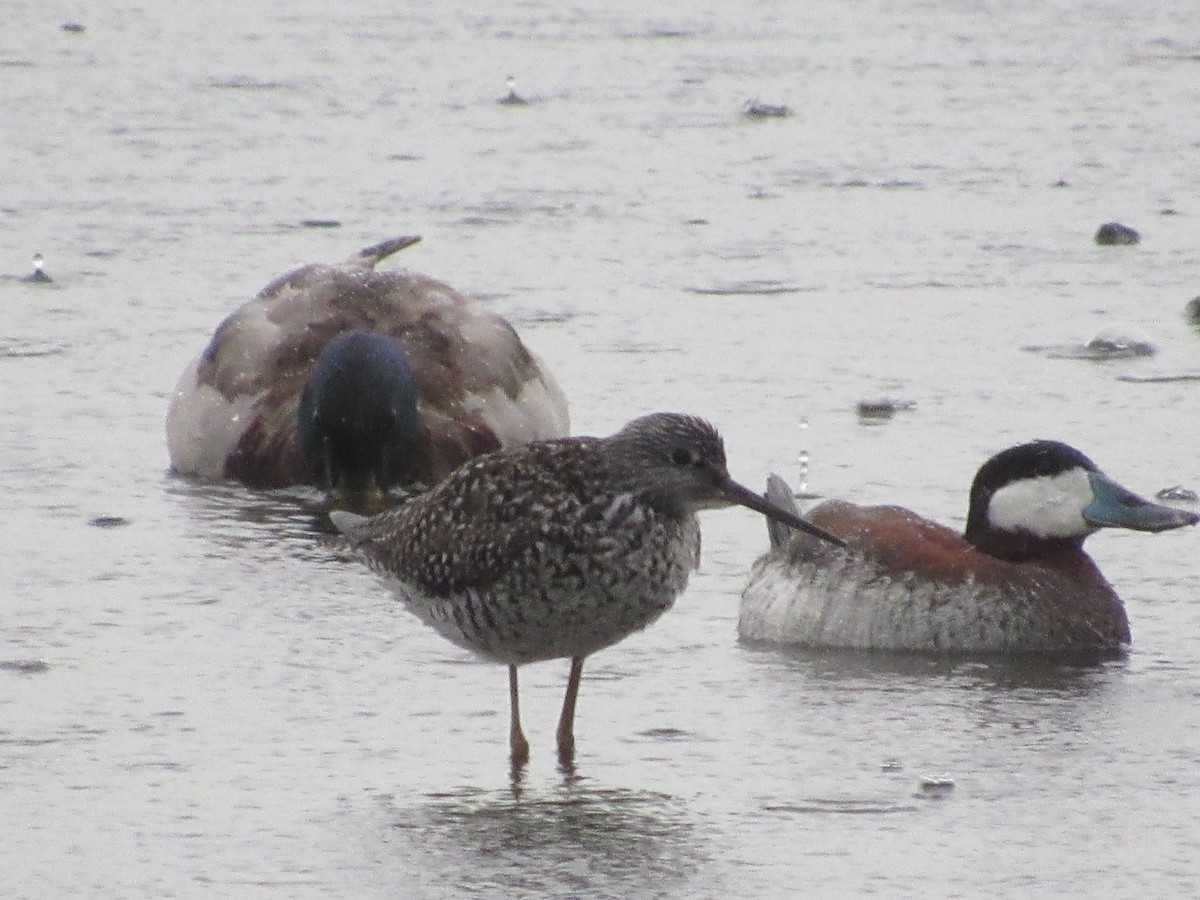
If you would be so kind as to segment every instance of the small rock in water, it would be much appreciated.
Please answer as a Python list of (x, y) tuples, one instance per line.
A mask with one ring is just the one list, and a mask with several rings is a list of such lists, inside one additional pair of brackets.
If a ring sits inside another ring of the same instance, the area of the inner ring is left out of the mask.
[(528, 105), (529, 101), (522, 96), (516, 91), (515, 84), (515, 78), (511, 75), (506, 79), (507, 93), (498, 101), (501, 105), (520, 106)]
[(784, 118), (792, 115), (792, 110), (787, 105), (764, 103), (756, 99), (745, 102), (742, 113), (748, 118)]
[(920, 779), (918, 792), (920, 796), (932, 799), (941, 799), (949, 796), (955, 790), (955, 783), (953, 779), (943, 776), (927, 777)]
[(871, 420), (881, 420), (890, 419), (896, 412), (915, 409), (916, 403), (912, 401), (906, 401), (885, 397), (861, 399), (856, 406), (856, 412), (860, 418)]
[(1093, 361), (1107, 361), (1149, 357), (1156, 354), (1157, 348), (1146, 333), (1131, 326), (1118, 326), (1103, 329), (1084, 344), (1056, 345), (1032, 345), (1022, 348), (1028, 351), (1040, 353), (1051, 359), (1075, 359)]
[(44, 259), (41, 253), (35, 253), (32, 261), (33, 269), (30, 273), (22, 277), (21, 281), (27, 283), (52, 283), (53, 279), (44, 271)]
[(122, 516), (108, 515), (103, 515), (92, 518), (88, 524), (94, 527), (104, 528), (121, 527), (131, 524), (129, 520)]
[(1100, 226), (1095, 235), (1095, 243), (1103, 246), (1134, 245), (1140, 242), (1140, 235), (1135, 229), (1117, 222), (1109, 222)]
[(1200, 327), (1200, 296), (1197, 296), (1188, 302), (1185, 308), (1185, 315), (1193, 325)]
[(1117, 359), (1151, 356), (1156, 353), (1156, 348), (1147, 335), (1132, 329), (1118, 328), (1107, 328), (1102, 330), (1089, 340), (1084, 349), (1096, 355), (1100, 358)]

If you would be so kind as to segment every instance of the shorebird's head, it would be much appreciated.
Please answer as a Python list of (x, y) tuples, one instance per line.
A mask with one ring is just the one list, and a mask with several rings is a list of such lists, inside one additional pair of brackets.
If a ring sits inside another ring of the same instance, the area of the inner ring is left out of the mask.
[(769, 502), (765, 498), (734, 481), (728, 472), (724, 443), (716, 429), (708, 422), (695, 416), (673, 413), (655, 413), (635, 419), (607, 440), (621, 467), (627, 471), (636, 493), (653, 505), (682, 514), (737, 505), (744, 506), (792, 527), (801, 529), (836, 544), (844, 544), (840, 539)]

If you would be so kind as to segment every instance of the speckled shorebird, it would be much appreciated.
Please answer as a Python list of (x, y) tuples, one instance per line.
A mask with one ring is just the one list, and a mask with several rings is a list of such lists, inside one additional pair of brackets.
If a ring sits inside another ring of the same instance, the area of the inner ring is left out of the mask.
[(836, 543), (841, 541), (730, 480), (722, 439), (708, 422), (682, 414), (656, 413), (634, 420), (612, 436), (561, 438), (489, 454), (465, 464), (439, 485), (403, 506), (370, 519), (335, 511), (333, 521), (372, 568), (384, 575), (410, 611), (452, 642), (509, 667), (512, 759), (516, 766), (526, 762), (530, 750), (520, 725), (517, 668), (525, 663), (570, 657), (571, 666), (557, 734), (559, 758), (568, 765), (574, 753), (574, 712), (584, 658), (651, 624), (672, 606), (700, 559), (698, 511), (739, 504)]
[(380, 260), (420, 240), (406, 235), (365, 248), (339, 265), (306, 265), (275, 280), (221, 323), (204, 352), (182, 373), (167, 415), (167, 436), (172, 467), (181, 474), (234, 479), (253, 487), (268, 488), (311, 483), (331, 492), (335, 503), (364, 511), (378, 511), (390, 490), (432, 485), (468, 458), (499, 448), (568, 434), (567, 403), (559, 385), (526, 347), (508, 322), (433, 278), (406, 270), (374, 271)]
[[(772, 549), (755, 563), (740, 604), (739, 633), (743, 639), (819, 648), (904, 651), (952, 655), (1016, 654), (1118, 656), (1131, 640), (1124, 603), (1083, 548), (1085, 538), (1104, 527), (1156, 532), (1197, 524), (1200, 515), (1148, 501), (1116, 483), (1078, 450), (1058, 441), (1039, 440), (1004, 449), (981, 466), (972, 484), (965, 532), (961, 534), (899, 506), (864, 506), (829, 500), (810, 511), (812, 522), (846, 539), (847, 549), (836, 549), (785, 528), (770, 529)], [(786, 484), (773, 475), (766, 496), (778, 505), (795, 508)]]

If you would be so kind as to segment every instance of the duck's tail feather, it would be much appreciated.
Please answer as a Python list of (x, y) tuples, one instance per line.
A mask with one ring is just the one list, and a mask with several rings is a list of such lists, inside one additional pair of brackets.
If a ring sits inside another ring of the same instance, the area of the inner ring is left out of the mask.
[[(791, 488), (781, 476), (771, 473), (767, 479), (766, 499), (778, 507), (799, 517), (801, 514)], [(776, 548), (784, 546), (788, 543), (793, 532), (791, 527), (768, 518), (767, 523), (768, 534), (771, 548)]]
[(386, 240), (379, 243), (362, 249), (346, 260), (345, 265), (372, 269), (383, 259), (421, 240), (421, 235), (407, 235)]

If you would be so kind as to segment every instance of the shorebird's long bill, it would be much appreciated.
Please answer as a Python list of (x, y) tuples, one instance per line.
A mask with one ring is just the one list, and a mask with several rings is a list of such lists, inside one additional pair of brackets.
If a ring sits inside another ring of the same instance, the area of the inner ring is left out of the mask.
[(838, 546), (845, 547), (847, 543), (842, 539), (796, 515), (778, 507), (760, 495), (731, 480), (725, 483), (725, 496), (732, 503), (746, 507), (762, 514), (773, 520), (794, 528), (802, 530), (816, 537)]
[(1192, 512), (1154, 503), (1132, 492), (1102, 473), (1090, 471), (1089, 476), (1093, 493), (1093, 499), (1083, 512), (1084, 520), (1096, 527), (1113, 527), (1152, 532), (1158, 532), (1195, 524), (1200, 520), (1200, 516)]

